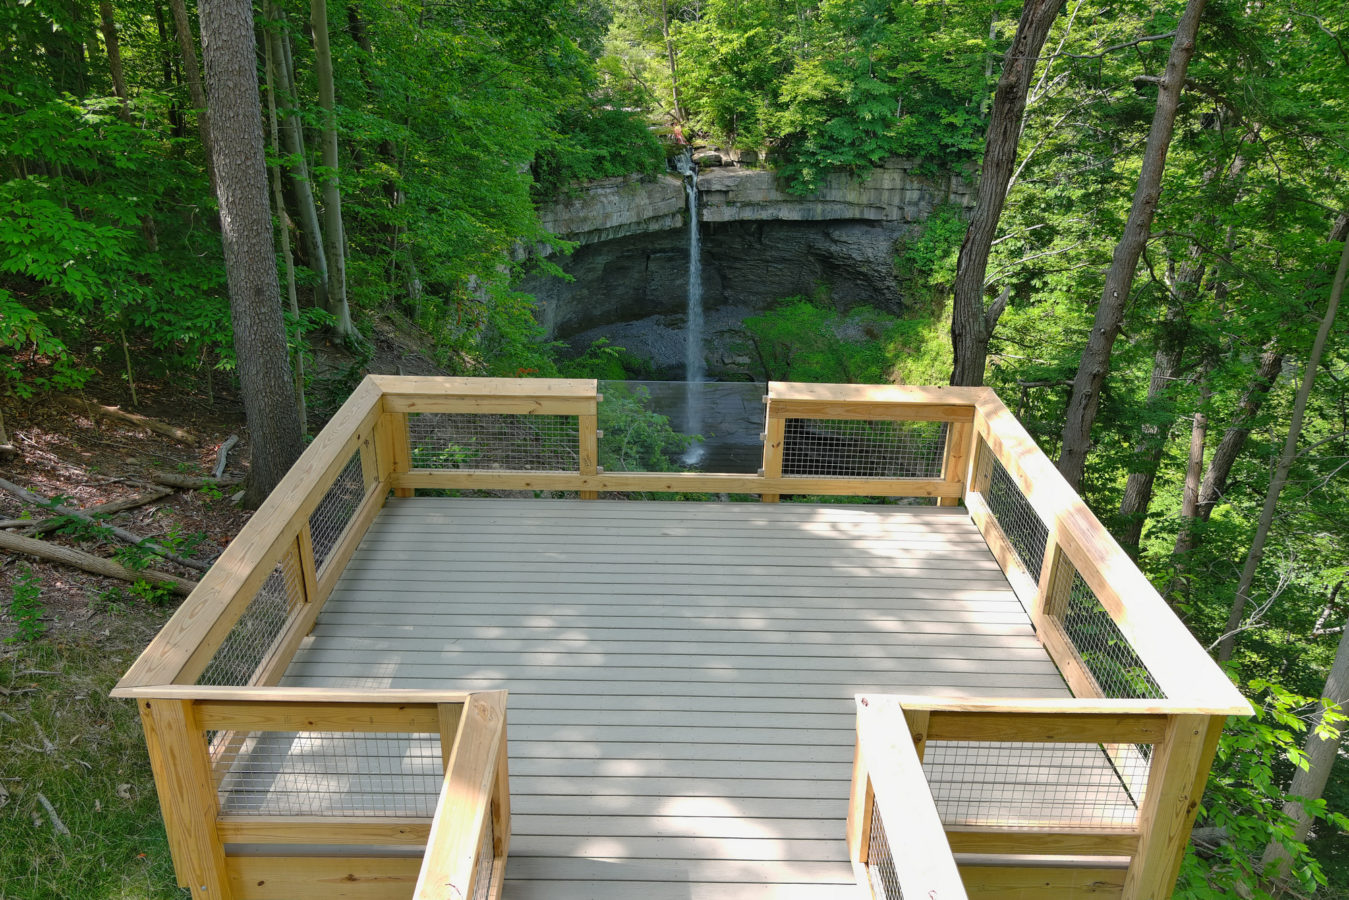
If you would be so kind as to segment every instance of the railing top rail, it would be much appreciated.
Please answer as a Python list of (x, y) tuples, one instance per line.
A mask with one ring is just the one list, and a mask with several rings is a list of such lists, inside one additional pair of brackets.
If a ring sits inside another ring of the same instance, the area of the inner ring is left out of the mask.
[(381, 388), (367, 376), (310, 445), (208, 571), (204, 577), (111, 692), (114, 697), (131, 696), (130, 689), (150, 685), (166, 685), (174, 682), (220, 617), (250, 582), (260, 584), (270, 571), (259, 571), (261, 563), (278, 555), (283, 542), (293, 538), (296, 519), (317, 504), (321, 491), (345, 462), (349, 442), (381, 407)]
[(385, 703), (393, 705), (407, 705), (465, 703), (474, 692), (430, 689), (358, 688), (330, 688), (295, 686), (231, 686), (156, 684), (143, 686), (119, 687), (116, 696), (170, 700), (190, 700), (236, 702), (296, 702), (338, 704), (355, 704)]
[(835, 384), (780, 382), (769, 382), (768, 397), (769, 401), (823, 401), (888, 404), (927, 403), (975, 406), (984, 395), (992, 393), (990, 389), (952, 386), (938, 386)]
[(1052, 536), (1130, 639), (1134, 648), (1169, 698), (1207, 709), (1227, 709), (1231, 714), (1250, 715), (1250, 705), (1217, 664), (1206, 654), (1145, 576), (1042, 451), (1014, 415), (991, 390), (978, 398), (975, 428), (1046, 523)]
[(957, 900), (967, 895), (908, 727), (898, 705), (873, 703), (869, 697), (859, 695), (856, 699), (858, 749), (872, 785), (875, 807), (879, 809), (903, 896), (919, 898), (938, 897), (944, 900)]
[(371, 375), (366, 378), (387, 395), (416, 396), (431, 398), (459, 397), (468, 398), (540, 398), (582, 400), (595, 398), (598, 392), (598, 382), (594, 379), (553, 379)]
[(1089, 697), (1077, 698), (958, 698), (889, 694), (872, 694), (868, 698), (877, 704), (894, 703), (909, 711), (988, 713), (1015, 715), (1043, 715), (1047, 714), (1088, 715), (1240, 715), (1250, 707), (1195, 705), (1186, 702), (1161, 699), (1118, 699)]

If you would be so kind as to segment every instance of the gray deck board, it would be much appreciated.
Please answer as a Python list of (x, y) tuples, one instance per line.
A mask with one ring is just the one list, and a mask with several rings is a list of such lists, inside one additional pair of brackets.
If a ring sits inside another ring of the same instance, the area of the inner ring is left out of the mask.
[[(864, 691), (948, 696), (1067, 697), (1067, 691), (977, 530), (962, 510), (902, 507), (498, 500), (391, 499), (366, 536), (288, 672), (285, 683), (328, 686), (507, 689), (514, 838), (507, 873), (506, 900), (640, 898), (644, 900), (823, 900), (856, 896), (843, 838), (854, 736), (853, 695)], [(981, 788), (949, 786), (962, 802)]]

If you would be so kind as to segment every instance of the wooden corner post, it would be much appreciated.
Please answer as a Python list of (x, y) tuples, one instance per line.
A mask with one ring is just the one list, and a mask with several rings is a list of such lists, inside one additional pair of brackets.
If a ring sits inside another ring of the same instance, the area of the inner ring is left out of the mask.
[(193, 900), (232, 900), (233, 896), (227, 871), (223, 844), (218, 833), (219, 802), (204, 735), (197, 724), (192, 700), (143, 699), (138, 702), (145, 731), (147, 747), (176, 871), (181, 885), (190, 889)]
[(403, 498), (412, 497), (416, 494), (414, 488), (398, 486), (399, 476), (409, 473), (411, 469), (411, 455), (408, 420), (408, 414), (404, 412), (386, 412), (382, 416), (378, 426), (384, 438), (380, 445), (388, 448), (391, 481), (395, 484), (393, 496)]
[[(780, 479), (783, 474), (783, 455), (785, 439), (785, 419), (775, 407), (771, 397), (765, 397), (766, 423), (763, 444), (763, 458), (762, 475), (769, 479)], [(762, 493), (761, 502), (774, 503), (779, 501), (780, 495), (776, 493)]]
[[(946, 441), (942, 474), (942, 480), (947, 483), (961, 486), (963, 492), (969, 468), (973, 427), (971, 422), (947, 422)], [(953, 507), (960, 504), (960, 496), (938, 497), (937, 505), (941, 507)]]

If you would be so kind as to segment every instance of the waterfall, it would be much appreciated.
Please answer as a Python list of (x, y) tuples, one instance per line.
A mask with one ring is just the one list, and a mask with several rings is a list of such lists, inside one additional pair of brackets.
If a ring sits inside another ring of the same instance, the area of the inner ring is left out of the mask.
[[(686, 151), (677, 160), (678, 171), (683, 175), (689, 210), (689, 248), (685, 355), (685, 433), (692, 435), (700, 434), (702, 427), (702, 392), (699, 385), (705, 380), (706, 370), (703, 347), (704, 314), (703, 309), (697, 182), (697, 166), (693, 163), (690, 151)], [(701, 445), (695, 444), (685, 456), (684, 463), (695, 464), (702, 455)]]

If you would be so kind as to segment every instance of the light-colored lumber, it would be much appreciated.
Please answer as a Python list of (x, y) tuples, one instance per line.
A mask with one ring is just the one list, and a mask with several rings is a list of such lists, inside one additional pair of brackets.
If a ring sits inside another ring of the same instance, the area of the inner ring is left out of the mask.
[(86, 553), (54, 543), (0, 531), (0, 550), (18, 553), (68, 565), (93, 573), (131, 582), (143, 581), (167, 586), (176, 594), (187, 596), (198, 584), (171, 574), (151, 569), (132, 570), (112, 560)]
[(340, 858), (301, 856), (242, 856), (228, 858), (229, 881), (238, 900), (406, 900), (416, 879), (420, 860), (414, 857), (374, 857)]
[(793, 476), (778, 477), (690, 472), (682, 473), (641, 473), (607, 472), (593, 476), (520, 470), (440, 470), (418, 469), (406, 475), (395, 475), (395, 487), (437, 489), (525, 490), (635, 492), (779, 493), (830, 496), (959, 497), (959, 487), (940, 480), (930, 479), (840, 478)]
[(154, 699), (140, 701), (143, 722), (147, 724), (147, 745), (153, 744), (152, 764), (157, 758), (156, 783), (161, 799), (167, 795), (173, 797), (165, 807), (166, 819), (173, 821), (177, 834), (176, 844), (171, 844), (183, 856), (176, 864), (191, 889), (193, 900), (232, 900), (233, 894), (225, 863), (224, 847), (216, 829), (218, 799), (200, 724), (197, 720), (192, 702), (184, 700)]
[(315, 686), (248, 686), (174, 685), (152, 685), (153, 691), (137, 688), (137, 693), (124, 696), (159, 697), (175, 700), (196, 700), (243, 704), (254, 703), (289, 704), (298, 706), (308, 704), (344, 704), (433, 706), (440, 703), (465, 702), (470, 693), (456, 690), (401, 688), (361, 689)]
[(946, 826), (945, 833), (954, 853), (1009, 855), (1047, 855), (1132, 856), (1138, 844), (1138, 833), (1132, 829), (1103, 829), (1099, 828), (1059, 829), (1037, 831), (1021, 828), (1006, 828), (967, 826)]
[(827, 384), (773, 381), (769, 383), (768, 396), (770, 400), (797, 401), (832, 401), (880, 404), (931, 404), (961, 406), (972, 406), (987, 393), (991, 393), (989, 389), (954, 386), (935, 386), (848, 384)]
[(362, 817), (322, 818), (302, 816), (276, 817), (246, 816), (222, 816), (218, 825), (218, 833), (224, 843), (279, 844), (400, 845), (424, 845), (430, 830), (430, 820), (401, 820), (382, 817)]
[(447, 897), (473, 897), (476, 860), (482, 830), (491, 817), (490, 803), (496, 782), (495, 764), (499, 758), (506, 713), (506, 693), (502, 691), (473, 695), (465, 706), (454, 747), (414, 891), (414, 900), (442, 900)]
[(488, 397), (568, 399), (593, 399), (597, 396), (598, 382), (593, 379), (534, 379), (436, 376), (405, 376), (371, 375), (369, 379), (388, 396), (394, 398), (469, 398)]
[(154, 707), (152, 703), (138, 702), (137, 707), (142, 723), (147, 752), (150, 763), (170, 851), (177, 885), (182, 888), (189, 888), (192, 877), (188, 867), (188, 846), (185, 840), (186, 826), (181, 824), (186, 815), (179, 807), (173, 784), (174, 774), (168, 770), (169, 761), (165, 754), (159, 728), (152, 714)]
[(973, 420), (974, 411), (971, 406), (922, 403), (895, 405), (882, 402), (818, 399), (789, 399), (770, 396), (769, 403), (782, 418), (799, 418), (821, 420), (899, 421), (967, 423)]
[(1056, 900), (1109, 900), (1120, 897), (1124, 873), (1114, 868), (1079, 868), (1052, 866), (1019, 866), (961, 865), (960, 873), (972, 900), (1026, 900), (1030, 898), (1052, 898)]
[(873, 706), (867, 697), (857, 698), (857, 741), (874, 794), (873, 804), (882, 822), (902, 893), (906, 897), (939, 897), (948, 900), (962, 900), (966, 894), (907, 725), (899, 708)]
[[(955, 421), (948, 424), (943, 462), (943, 479), (948, 483), (959, 485), (963, 493), (969, 468), (972, 430), (972, 417), (968, 420)], [(938, 506), (953, 507), (959, 504), (960, 496), (939, 498)]]
[(236, 619), (271, 572), (272, 565), (288, 550), (287, 546), (335, 476), (381, 415), (379, 389), (368, 379), (361, 383), (235, 538), (193, 592), (119, 682), (118, 688), (171, 683), (179, 679), (194, 680), (210, 659)]
[(1123, 743), (1151, 743), (1160, 739), (1165, 731), (1167, 717), (1160, 715), (1071, 712), (1060, 713), (1038, 712), (973, 712), (934, 710), (929, 717), (928, 740), (1012, 741), (1084, 743), (1112, 742)]
[(383, 703), (300, 703), (281, 701), (242, 702), (226, 700), (199, 700), (196, 704), (198, 722), (204, 730), (378, 732), (434, 732), (438, 730), (437, 706)]
[[(579, 474), (585, 476), (593, 476), (598, 474), (598, 445), (597, 416), (593, 414), (585, 414), (578, 417), (578, 466)], [(583, 500), (594, 500), (598, 498), (598, 493), (594, 491), (582, 491), (579, 498)]]
[[(396, 480), (395, 476), (402, 476), (411, 471), (412, 465), (407, 413), (402, 412), (386, 412), (382, 418), (379, 426), (381, 445), (387, 447), (387, 457), (389, 464), (387, 472), (381, 472), (381, 480), (388, 479), (392, 484)], [(395, 496), (401, 498), (409, 498), (414, 496), (414, 489), (409, 487), (394, 487)], [(387, 409), (387, 400), (383, 403)]]
[(871, 824), (874, 801), (874, 793), (867, 768), (867, 763), (859, 741), (854, 746), (852, 781), (845, 830), (849, 859), (855, 866), (868, 863)]

